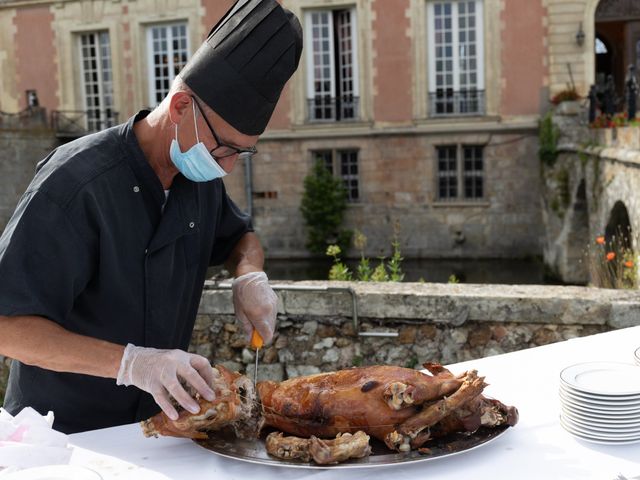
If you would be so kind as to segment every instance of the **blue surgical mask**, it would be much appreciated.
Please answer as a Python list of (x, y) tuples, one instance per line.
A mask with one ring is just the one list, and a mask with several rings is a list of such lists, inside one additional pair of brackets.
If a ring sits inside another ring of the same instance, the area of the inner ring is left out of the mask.
[(178, 170), (187, 178), (195, 182), (206, 182), (223, 177), (228, 174), (224, 170), (211, 155), (203, 143), (199, 141), (196, 118), (195, 105), (192, 101), (192, 104), (197, 143), (185, 152), (181, 151), (177, 138), (177, 123), (175, 126), (175, 139), (173, 139), (170, 148), (170, 158)]

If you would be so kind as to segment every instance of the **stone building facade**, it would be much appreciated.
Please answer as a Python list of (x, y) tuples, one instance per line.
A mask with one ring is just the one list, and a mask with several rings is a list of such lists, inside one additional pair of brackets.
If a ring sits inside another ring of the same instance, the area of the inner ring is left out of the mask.
[[(299, 210), (304, 178), (315, 161), (323, 161), (348, 187), (350, 199), (345, 227), (361, 229), (369, 239), (366, 255), (388, 254), (395, 223), (400, 227), (399, 239), (404, 257), (521, 257), (542, 254), (543, 234), (539, 197), (541, 186), (536, 150), (537, 122), (550, 96), (572, 81), (583, 95), (594, 80), (595, 0), (283, 0), (283, 4), (300, 17), (305, 33), (305, 49), (298, 72), (288, 84), (252, 164), (239, 165), (235, 174), (225, 180), (235, 201), (253, 215), (255, 225), (270, 257), (306, 257), (304, 224)], [(126, 119), (140, 108), (157, 104), (173, 76), (233, 0), (0, 0), (0, 111), (21, 111), (35, 90), (40, 106), (57, 115), (56, 129), (76, 111), (85, 112), (78, 120), (92, 131)], [(576, 30), (584, 34), (584, 42), (576, 42)]]

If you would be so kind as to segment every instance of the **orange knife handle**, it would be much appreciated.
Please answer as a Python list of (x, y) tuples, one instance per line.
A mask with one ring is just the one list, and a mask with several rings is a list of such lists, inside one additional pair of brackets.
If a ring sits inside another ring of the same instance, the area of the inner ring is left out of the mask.
[(261, 336), (256, 329), (254, 329), (252, 334), (250, 343), (251, 347), (251, 348), (256, 349), (262, 348), (264, 342)]

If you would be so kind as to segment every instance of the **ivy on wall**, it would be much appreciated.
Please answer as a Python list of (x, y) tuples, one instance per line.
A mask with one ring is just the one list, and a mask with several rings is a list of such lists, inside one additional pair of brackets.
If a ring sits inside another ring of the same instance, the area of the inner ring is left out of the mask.
[(551, 167), (554, 165), (558, 155), (557, 146), (560, 133), (559, 129), (553, 124), (552, 113), (548, 112), (541, 120), (539, 126), (539, 145), (538, 154), (543, 166), (547, 166)]

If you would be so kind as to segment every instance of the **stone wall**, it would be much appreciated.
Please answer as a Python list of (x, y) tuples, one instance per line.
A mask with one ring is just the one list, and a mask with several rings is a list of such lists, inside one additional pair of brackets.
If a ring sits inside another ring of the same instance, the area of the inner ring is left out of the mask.
[[(426, 361), (436, 361), (446, 364), (514, 351), (633, 325), (640, 323), (640, 293), (572, 287), (423, 284), (387, 284), (324, 282), (298, 282), (273, 285), (279, 295), (279, 326), (274, 343), (260, 352), (259, 378), (280, 380), (301, 375), (361, 365), (388, 364), (415, 367)], [(243, 330), (234, 320), (230, 290), (209, 283), (204, 293), (193, 337), (192, 350), (228, 367), (253, 374), (255, 353), (247, 348)], [(349, 288), (356, 297), (357, 321), (353, 317), (353, 300)], [(298, 288), (311, 288), (319, 291), (305, 291)]]
[(0, 233), (2, 232), (11, 216), (20, 197), (34, 176), (36, 164), (48, 154), (58, 143), (52, 131), (48, 127), (46, 121), (46, 112), (41, 109), (35, 109), (31, 114), (27, 111), (11, 116), (0, 114)]
[(545, 234), (544, 249), (544, 261), (548, 271), (561, 280), (568, 283), (587, 283), (594, 280), (590, 278), (588, 253), (590, 245), (594, 245), (595, 238), (605, 234), (616, 204), (622, 204), (628, 213), (635, 252), (640, 230), (640, 198), (637, 193), (640, 182), (640, 129), (633, 127), (591, 129), (586, 126), (585, 112), (570, 102), (564, 102), (554, 111), (553, 122), (559, 129), (558, 156), (553, 165), (542, 165), (542, 210)]
[[(348, 204), (344, 224), (345, 228), (362, 231), (368, 238), (365, 255), (372, 257), (391, 254), (391, 243), (396, 222), (400, 229), (398, 238), (403, 256), (414, 258), (521, 258), (541, 255), (544, 234), (540, 206), (540, 182), (536, 130), (529, 130), (510, 133), (485, 131), (489, 126), (481, 125), (473, 132), (434, 132), (427, 128), (407, 132), (371, 135), (367, 133), (339, 138), (318, 136), (312, 139), (296, 137), (277, 139), (266, 137), (260, 141), (260, 154), (253, 163), (253, 222), (269, 258), (309, 257), (306, 247), (306, 229), (300, 210), (304, 188), (303, 183), (312, 166), (312, 151), (352, 149), (358, 151), (359, 201)], [(442, 145), (484, 145), (484, 198), (470, 201), (463, 198), (445, 201), (438, 199), (437, 147)], [(243, 209), (247, 207), (244, 166), (239, 164), (236, 171), (224, 180), (232, 199)], [(337, 160), (333, 167), (339, 172)], [(355, 250), (350, 255), (360, 255)]]
[[(568, 287), (402, 283), (290, 282), (273, 285), (279, 297), (278, 330), (273, 343), (260, 351), (259, 378), (276, 380), (361, 365), (386, 364), (415, 367), (426, 361), (436, 361), (446, 364), (493, 355), (640, 324), (640, 292)], [(229, 285), (207, 282), (192, 338), (191, 350), (232, 369), (253, 374), (255, 353), (246, 347), (244, 333), (234, 318)], [(0, 399), (3, 395), (8, 361), (0, 357)]]

